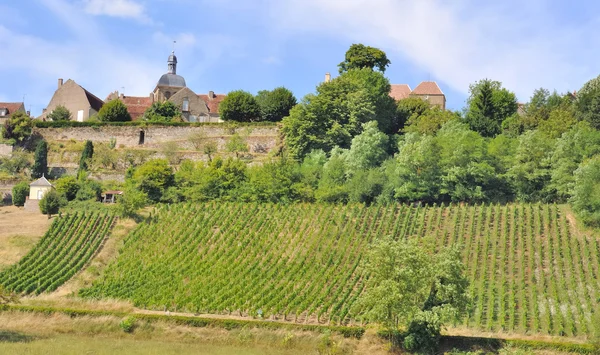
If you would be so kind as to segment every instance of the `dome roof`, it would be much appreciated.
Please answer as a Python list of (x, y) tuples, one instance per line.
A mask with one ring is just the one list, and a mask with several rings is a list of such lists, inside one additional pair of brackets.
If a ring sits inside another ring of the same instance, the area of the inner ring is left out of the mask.
[(184, 78), (180, 75), (167, 73), (167, 74), (162, 75), (158, 82), (157, 86), (174, 87), (186, 87), (186, 83)]

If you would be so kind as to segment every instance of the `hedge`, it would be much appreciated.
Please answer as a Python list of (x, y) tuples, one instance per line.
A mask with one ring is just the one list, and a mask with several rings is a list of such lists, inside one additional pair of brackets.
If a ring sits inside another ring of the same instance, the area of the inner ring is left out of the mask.
[(365, 329), (360, 327), (332, 326), (312, 325), (254, 320), (243, 320), (227, 319), (209, 318), (185, 316), (176, 316), (153, 314), (143, 314), (113, 311), (90, 310), (36, 306), (10, 305), (4, 307), (4, 311), (14, 311), (34, 313), (39, 313), (48, 315), (55, 314), (64, 314), (71, 317), (90, 316), (96, 317), (103, 316), (113, 316), (121, 318), (129, 316), (133, 316), (137, 319), (151, 322), (160, 321), (165, 321), (174, 324), (195, 327), (208, 327), (223, 328), (229, 330), (248, 327), (275, 330), (282, 329), (322, 332), (329, 331), (337, 333), (347, 338), (353, 337), (359, 339), (364, 335)]
[(155, 122), (139, 121), (117, 122), (105, 122), (87, 121), (83, 122), (73, 121), (44, 121), (34, 120), (34, 127), (39, 128), (60, 128), (83, 127), (97, 127), (114, 126), (121, 127), (125, 126), (140, 127), (154, 126), (171, 127), (189, 127), (214, 126), (227, 128), (244, 127), (276, 127), (278, 123), (270, 122), (225, 122), (221, 123), (209, 122)]

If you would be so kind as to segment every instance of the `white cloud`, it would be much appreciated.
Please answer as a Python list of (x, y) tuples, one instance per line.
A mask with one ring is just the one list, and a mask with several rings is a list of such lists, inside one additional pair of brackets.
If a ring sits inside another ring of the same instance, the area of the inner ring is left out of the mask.
[(283, 1), (269, 0), (270, 18), (277, 30), (295, 34), (308, 32), (321, 36), (326, 35), (377, 46), (387, 51), (389, 56), (402, 56), (436, 79), (445, 83), (457, 91), (467, 93), (469, 83), (486, 77), (503, 82), (505, 86), (517, 93), (521, 100), (527, 99), (535, 88), (542, 86), (560, 91), (579, 88), (583, 82), (596, 75), (599, 68), (595, 60), (598, 41), (585, 33), (596, 33), (599, 29), (596, 23), (582, 23), (574, 27), (556, 24), (544, 1), (520, 2), (516, 0), (493, 4), (474, 0), (449, 1), (435, 0), (402, 1), (396, 0), (293, 0)]
[(132, 18), (144, 21), (145, 22), (149, 22), (149, 18), (146, 14), (145, 9), (143, 5), (133, 0), (83, 0), (83, 5), (84, 3), (86, 13), (94, 15), (102, 15), (125, 18)]

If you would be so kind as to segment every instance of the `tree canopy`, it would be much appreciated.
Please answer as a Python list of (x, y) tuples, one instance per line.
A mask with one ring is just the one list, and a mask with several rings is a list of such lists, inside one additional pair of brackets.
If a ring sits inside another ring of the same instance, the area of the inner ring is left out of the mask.
[(169, 101), (164, 101), (162, 102), (154, 102), (144, 113), (144, 120), (151, 122), (166, 122), (181, 121), (181, 112), (177, 106), (173, 102)]
[(275, 122), (281, 121), (283, 117), (288, 116), (290, 111), (298, 102), (291, 91), (283, 87), (278, 87), (271, 91), (265, 90), (260, 90), (256, 96), (256, 100), (261, 112), (261, 120)]
[(340, 74), (353, 69), (365, 69), (363, 68), (375, 69), (375, 68), (384, 73), (386, 69), (391, 63), (384, 52), (379, 49), (361, 44), (352, 44), (345, 55), (345, 60), (338, 65)]
[(118, 99), (114, 99), (104, 104), (101, 108), (98, 113), (98, 119), (103, 122), (123, 122), (132, 120), (130, 115), (125, 105), (122, 101)]
[(470, 96), (467, 101), (466, 121), (472, 130), (479, 132), (483, 137), (494, 137), (502, 132), (502, 122), (511, 116), (516, 114), (518, 106), (515, 94), (504, 88), (500, 82), (485, 79), (470, 85)]
[(230, 91), (219, 105), (219, 111), (221, 119), (225, 121), (252, 122), (259, 121), (261, 117), (261, 109), (253, 95), (248, 92), (242, 90)]
[(25, 112), (19, 111), (12, 114), (10, 118), (6, 120), (2, 129), (2, 137), (6, 139), (13, 139), (18, 142), (23, 141), (31, 135), (32, 131), (33, 124), (31, 119)]
[(32, 178), (37, 179), (48, 173), (48, 162), (47, 158), (48, 148), (47, 142), (44, 140), (40, 140), (36, 148), (34, 156), (34, 164), (32, 168), (31, 175)]

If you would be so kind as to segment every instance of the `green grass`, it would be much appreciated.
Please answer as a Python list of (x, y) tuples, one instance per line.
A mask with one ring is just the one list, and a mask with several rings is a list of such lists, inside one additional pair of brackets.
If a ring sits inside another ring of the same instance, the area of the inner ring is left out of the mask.
[(395, 238), (434, 236), (439, 247), (453, 243), (461, 243), (467, 274), (471, 281), (470, 293), (473, 299), (473, 306), (461, 326), (480, 331), (569, 336), (587, 336), (593, 333), (593, 311), (598, 308), (600, 245), (596, 237), (580, 234), (570, 223), (565, 206), (520, 204), (506, 205), (414, 207), (400, 205), (366, 207), (358, 205), (340, 206), (311, 204), (286, 206), (265, 204), (184, 204), (163, 207), (127, 237), (120, 255), (91, 288), (80, 291), (83, 296), (97, 298), (109, 297), (130, 300), (137, 306), (150, 309), (203, 313), (226, 313), (283, 318), (300, 322), (351, 323), (350, 307), (364, 289), (364, 277), (359, 267), (362, 255), (373, 237), (392, 234)]

